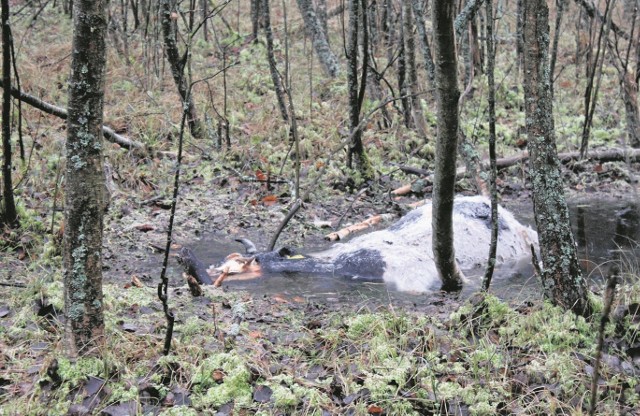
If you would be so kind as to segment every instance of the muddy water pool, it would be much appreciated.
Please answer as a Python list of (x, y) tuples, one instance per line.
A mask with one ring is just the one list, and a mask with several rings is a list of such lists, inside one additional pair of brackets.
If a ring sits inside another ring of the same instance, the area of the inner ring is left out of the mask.
[[(639, 251), (637, 243), (640, 239), (640, 203), (631, 199), (582, 198), (569, 201), (572, 226), (584, 272), (595, 283), (599, 282), (615, 259), (637, 268)], [(382, 283), (366, 283), (338, 277), (296, 273), (292, 274), (273, 274), (254, 280), (225, 282), (223, 286), (228, 290), (245, 290), (256, 296), (277, 296), (287, 299), (369, 306), (383, 305), (408, 306), (433, 301), (434, 294), (426, 293), (418, 294), (395, 291)], [(497, 270), (490, 290), (501, 298), (517, 302), (541, 298), (540, 284), (533, 275), (533, 268), (529, 267), (521, 270)], [(211, 234), (191, 244), (191, 248), (205, 264), (217, 263), (229, 253), (242, 250), (241, 245), (233, 241), (233, 237)], [(527, 201), (506, 205), (522, 223), (533, 225), (533, 212), (531, 203)], [(482, 274), (482, 269), (472, 273), (466, 273), (470, 281), (460, 296), (465, 298), (478, 289)], [(255, 236), (258, 248), (264, 247), (269, 236)], [(320, 246), (307, 249), (311, 252), (328, 247), (328, 243), (325, 247)]]

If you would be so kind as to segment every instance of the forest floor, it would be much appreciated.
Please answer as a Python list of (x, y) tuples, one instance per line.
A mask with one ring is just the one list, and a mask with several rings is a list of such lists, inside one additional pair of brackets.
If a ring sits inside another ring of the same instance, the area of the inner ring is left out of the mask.
[[(418, 301), (379, 303), (339, 301), (319, 301), (301, 294), (258, 293), (264, 279), (253, 294), (235, 290), (232, 283), (221, 288), (206, 287), (203, 297), (192, 298), (174, 258), (170, 258), (170, 306), (177, 319), (170, 356), (161, 355), (166, 323), (156, 294), (166, 236), (170, 197), (157, 197), (150, 188), (137, 193), (114, 191), (105, 226), (104, 270), (107, 346), (99, 358), (70, 360), (64, 356), (62, 287), (56, 239), (46, 243), (39, 261), (29, 253), (28, 243), (16, 250), (2, 272), (2, 283), (26, 283), (26, 288), (0, 287), (0, 414), (220, 414), (404, 415), (415, 414), (527, 414), (587, 412), (589, 402), (598, 320), (585, 321), (542, 302), (508, 302), (478, 294), (467, 297), (439, 294)], [(247, 236), (264, 248), (286, 214), (286, 192), (255, 181), (261, 176), (244, 177), (223, 168), (207, 178), (185, 168), (174, 228), (174, 253), (181, 246), (197, 245), (200, 238), (212, 233), (232, 250), (234, 237)], [(597, 414), (636, 414), (640, 401), (639, 286), (628, 281), (619, 292), (614, 322), (607, 325), (601, 373), (598, 381)], [(309, 201), (283, 232), (280, 245), (321, 247), (326, 230), (319, 223), (356, 222), (378, 212), (402, 212), (402, 206), (429, 194), (428, 177), (413, 187), (421, 193), (392, 200), (388, 192), (409, 179), (402, 175), (382, 179), (360, 194), (326, 190), (319, 202)], [(565, 171), (569, 195), (596, 195), (619, 199), (633, 193), (635, 180), (623, 163), (585, 163)], [(499, 183), (504, 205), (529, 199), (529, 187), (522, 179), (523, 166), (515, 166), (502, 172)], [(602, 287), (593, 286), (595, 303), (601, 305)], [(465, 193), (467, 187), (462, 179), (458, 191)]]

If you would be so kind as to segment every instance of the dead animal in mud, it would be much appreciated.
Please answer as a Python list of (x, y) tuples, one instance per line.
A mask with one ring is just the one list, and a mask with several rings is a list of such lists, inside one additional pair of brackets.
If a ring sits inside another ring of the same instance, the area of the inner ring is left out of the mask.
[[(324, 251), (307, 254), (298, 254), (286, 248), (270, 252), (258, 252), (253, 244), (247, 239), (237, 240), (245, 246), (246, 254), (232, 253), (221, 265), (209, 267), (206, 278), (210, 282), (209, 276), (216, 279), (215, 283), (219, 284), (226, 278), (237, 280), (253, 278), (271, 273), (298, 273), (335, 276), (364, 281), (382, 281), (401, 291), (427, 292), (439, 289), (441, 282), (438, 275), (432, 253), (432, 204), (428, 203), (410, 212), (388, 228), (356, 237), (347, 242), (336, 244)], [(461, 270), (468, 276), (481, 274), (486, 264), (490, 239), (491, 214), (489, 199), (480, 196), (466, 197), (456, 197), (454, 204), (453, 221), (456, 259)], [(496, 264), (500, 269), (517, 271), (531, 265), (531, 245), (537, 246), (537, 233), (529, 227), (519, 223), (509, 211), (499, 206), (499, 233)], [(182, 255), (183, 260), (188, 257), (188, 253)]]

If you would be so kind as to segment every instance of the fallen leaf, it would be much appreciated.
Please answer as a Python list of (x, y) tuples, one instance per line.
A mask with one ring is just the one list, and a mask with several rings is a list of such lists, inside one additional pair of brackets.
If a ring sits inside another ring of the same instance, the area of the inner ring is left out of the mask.
[(131, 279), (131, 283), (135, 286), (139, 288), (145, 287), (144, 286), (144, 285), (140, 279), (135, 275), (132, 275)]
[(267, 179), (267, 175), (266, 175), (259, 169), (257, 169), (256, 172), (256, 178), (261, 181), (266, 181)]
[(282, 303), (288, 303), (289, 301), (282, 295), (277, 294), (272, 297), (272, 298), (275, 302)]
[(273, 195), (268, 195), (264, 197), (263, 197), (262, 201), (265, 206), (273, 206), (277, 201), (277, 196)]
[(367, 410), (369, 414), (377, 415), (382, 414), (383, 410), (382, 408), (376, 405), (370, 405)]
[(271, 388), (265, 385), (258, 385), (254, 390), (253, 395), (253, 399), (255, 402), (262, 403), (266, 403), (270, 401), (273, 392), (272, 392)]
[(248, 334), (249, 337), (253, 339), (263, 338), (263, 333), (260, 331), (250, 331)]

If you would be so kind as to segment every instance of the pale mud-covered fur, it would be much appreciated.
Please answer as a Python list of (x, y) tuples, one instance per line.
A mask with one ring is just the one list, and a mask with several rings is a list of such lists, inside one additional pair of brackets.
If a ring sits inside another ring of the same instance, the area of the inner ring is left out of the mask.
[[(311, 255), (324, 262), (335, 264), (335, 273), (356, 279), (371, 280), (382, 280), (401, 291), (412, 291), (421, 292), (437, 290), (441, 284), (434, 262), (432, 250), (432, 231), (431, 220), (432, 206), (430, 202), (412, 211), (387, 229), (374, 232), (357, 237), (345, 243), (338, 243), (328, 250)], [(468, 197), (462, 196), (455, 199), (453, 219), (456, 258), (462, 271), (467, 275), (478, 274), (486, 265), (490, 241), (490, 203), (487, 198), (479, 196)], [(498, 268), (516, 270), (531, 264), (531, 243), (537, 248), (537, 233), (529, 227), (519, 223), (509, 211), (499, 207), (499, 233), (496, 262)]]

